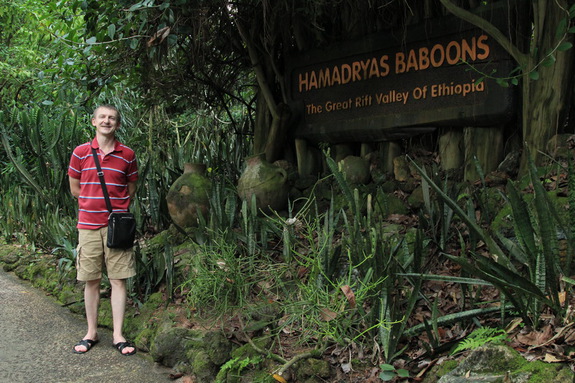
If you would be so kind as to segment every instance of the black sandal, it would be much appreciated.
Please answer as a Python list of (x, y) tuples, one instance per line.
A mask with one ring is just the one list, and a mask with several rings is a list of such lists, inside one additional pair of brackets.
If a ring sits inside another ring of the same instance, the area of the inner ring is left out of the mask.
[[(73, 347), (73, 352), (77, 354), (83, 354), (87, 352), (94, 346), (98, 343), (98, 340), (84, 339), (79, 342)], [(78, 346), (83, 346), (87, 349), (84, 351), (80, 351), (76, 350), (77, 345)]]
[[(114, 344), (113, 343), (113, 347), (117, 349), (122, 355), (127, 356), (133, 355), (136, 353), (136, 349), (134, 345), (131, 342), (127, 341), (125, 342), (121, 342)], [(134, 348), (134, 350), (130, 352), (126, 353), (123, 353), (123, 350), (128, 347), (130, 347)]]

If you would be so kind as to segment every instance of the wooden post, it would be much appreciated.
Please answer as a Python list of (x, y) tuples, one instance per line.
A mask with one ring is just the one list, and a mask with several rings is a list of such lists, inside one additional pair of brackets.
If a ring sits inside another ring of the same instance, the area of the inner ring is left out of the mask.
[(373, 152), (374, 152), (374, 150), (372, 144), (367, 143), (363, 143), (361, 144), (360, 155), (361, 157), (365, 158), (365, 156)]
[(480, 167), (481, 171), (485, 175), (497, 169), (497, 167), (502, 160), (503, 156), (504, 142), (503, 127), (485, 127), (478, 128), (472, 127), (464, 128), (465, 158), (465, 172), (464, 179), (467, 181), (474, 181), (480, 178), (480, 174), (477, 169), (476, 162)]
[(463, 132), (461, 128), (446, 128), (443, 129), (439, 138), (439, 152), (441, 160), (441, 166), (443, 170), (449, 170), (461, 168), (463, 165), (465, 156), (463, 148)]
[(296, 139), (295, 141), (296, 155), (298, 171), (299, 176), (302, 177), (313, 175), (319, 172), (318, 165), (319, 162), (318, 159), (317, 149), (313, 148), (309, 146), (306, 140), (302, 139)]
[(393, 159), (398, 156), (402, 154), (402, 150), (400, 144), (394, 141), (387, 141), (382, 143), (381, 149), (383, 154), (383, 161), (384, 159), (383, 168), (384, 172), (393, 174), (394, 170), (394, 166)]
[(342, 160), (349, 155), (353, 155), (353, 149), (351, 145), (352, 144), (336, 144), (332, 146), (333, 151), (332, 156), (337, 164), (338, 162)]

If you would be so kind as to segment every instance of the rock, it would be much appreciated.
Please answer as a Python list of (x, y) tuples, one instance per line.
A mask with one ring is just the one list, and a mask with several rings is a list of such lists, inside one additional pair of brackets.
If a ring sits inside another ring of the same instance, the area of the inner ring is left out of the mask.
[(180, 362), (186, 361), (186, 339), (188, 336), (189, 330), (185, 328), (168, 328), (163, 331), (158, 332), (152, 344), (150, 351), (154, 361), (169, 367), (173, 367)]
[(400, 182), (404, 182), (408, 180), (411, 174), (410, 168), (405, 156), (398, 156), (393, 159), (394, 171), (394, 175), (396, 180)]
[(423, 187), (419, 184), (408, 197), (408, 202), (412, 209), (417, 210), (423, 208), (425, 203), (424, 198)]
[(216, 365), (221, 365), (225, 363), (230, 357), (232, 349), (232, 345), (225, 335), (221, 332), (208, 332), (204, 337), (204, 342), (206, 346), (206, 351), (210, 361)]
[(518, 151), (514, 151), (507, 154), (504, 160), (498, 165), (497, 170), (509, 174), (516, 174), (519, 168), (520, 162), (521, 153)]
[(299, 381), (304, 381), (309, 378), (321, 378), (322, 381), (330, 377), (330, 366), (328, 361), (324, 360), (316, 359), (312, 358), (308, 358), (301, 361), (294, 366), (295, 374)]
[[(487, 344), (475, 350), (455, 368), (451, 371), (440, 377), (437, 383), (464, 383), (483, 382), (504, 383), (508, 382), (523, 383), (538, 381), (550, 383), (572, 382), (573, 374), (567, 366), (544, 363), (540, 361), (527, 362), (517, 351), (508, 346)], [(433, 379), (425, 379), (423, 383), (431, 383)]]
[(407, 214), (408, 210), (404, 202), (395, 195), (391, 193), (386, 193), (381, 190), (378, 190), (374, 203), (374, 211), (378, 214), (385, 218), (393, 214)]
[(354, 156), (348, 156), (339, 162), (340, 169), (344, 176), (347, 181), (354, 185), (366, 184), (370, 181), (371, 177), (368, 161), (360, 157)]

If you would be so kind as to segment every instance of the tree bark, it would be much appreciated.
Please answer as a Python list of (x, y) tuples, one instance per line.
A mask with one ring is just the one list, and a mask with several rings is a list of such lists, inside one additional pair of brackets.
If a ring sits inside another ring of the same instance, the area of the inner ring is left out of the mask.
[[(557, 49), (560, 43), (573, 41), (572, 35), (566, 33), (560, 40), (556, 36), (561, 22), (567, 18), (568, 2), (563, 0), (557, 0), (552, 2), (542, 1), (534, 2), (534, 45), (536, 49), (531, 56), (529, 67), (523, 77), (523, 104), (522, 116), (524, 145), (536, 165), (541, 165), (546, 155), (544, 151), (550, 138), (557, 132), (564, 123), (571, 89), (571, 78), (573, 70), (573, 48), (566, 51)], [(524, 172), (528, 163), (528, 158), (525, 151), (522, 157), (520, 172)], [(555, 63), (549, 66), (541, 65), (551, 54), (556, 59)], [(532, 80), (529, 74), (536, 70), (539, 75), (539, 80)]]

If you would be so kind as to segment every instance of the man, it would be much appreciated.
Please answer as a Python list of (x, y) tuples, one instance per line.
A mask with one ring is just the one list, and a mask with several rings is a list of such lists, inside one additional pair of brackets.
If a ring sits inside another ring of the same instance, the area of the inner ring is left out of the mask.
[(79, 232), (76, 267), (78, 280), (85, 282), (84, 293), (85, 307), (88, 329), (83, 339), (73, 347), (73, 352), (81, 354), (88, 352), (99, 340), (97, 330), (98, 324), (97, 320), (103, 264), (105, 264), (112, 290), (111, 299), (113, 322), (113, 346), (123, 355), (132, 355), (136, 353), (135, 347), (124, 338), (122, 331), (127, 296), (126, 287), (126, 279), (135, 275), (135, 265), (133, 249), (111, 249), (106, 246), (107, 226), (109, 216), (91, 149), (96, 149), (107, 187), (113, 211), (126, 212), (135, 195), (138, 176), (136, 159), (134, 151), (120, 143), (116, 138), (116, 133), (121, 124), (121, 117), (115, 106), (105, 105), (97, 107), (93, 114), (91, 121), (96, 130), (96, 135), (93, 140), (75, 148), (72, 154), (68, 171), (71, 194), (78, 199), (79, 210), (77, 227)]

